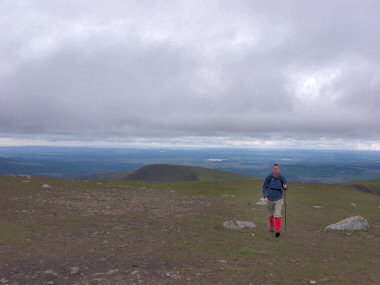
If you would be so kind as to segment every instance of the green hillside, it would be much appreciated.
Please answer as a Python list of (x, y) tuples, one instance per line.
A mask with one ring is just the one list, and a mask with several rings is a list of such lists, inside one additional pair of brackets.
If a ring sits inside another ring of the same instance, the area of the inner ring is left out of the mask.
[[(314, 281), (318, 284), (377, 284), (380, 279), (380, 207), (380, 196), (356, 190), (350, 185), (339, 184), (299, 183), (290, 182), (287, 194), (287, 231), (282, 227), (281, 238), (276, 238), (269, 232), (266, 209), (255, 204), (260, 199), (263, 180), (162, 182), (131, 181), (87, 182), (52, 178), (0, 176), (0, 255), (5, 262), (0, 263), (0, 279), (9, 284), (82, 284), (291, 284), (309, 284)], [(354, 215), (362, 215), (370, 224), (369, 232), (322, 232), (325, 226)], [(223, 228), (222, 223), (228, 220), (253, 221), (257, 226), (255, 230), (233, 231)], [(48, 184), (53, 188), (42, 188), (42, 184)], [(324, 206), (317, 210), (314, 205)]]
[(341, 184), (343, 185), (350, 186), (353, 188), (363, 192), (370, 193), (378, 195), (380, 195), (380, 179), (375, 179), (377, 180), (367, 180), (357, 181)]
[(127, 171), (103, 173), (86, 176), (78, 176), (74, 178), (78, 180), (99, 181), (122, 180), (133, 180), (150, 181), (163, 182), (186, 181), (226, 181), (249, 180), (256, 179), (253, 177), (248, 175), (200, 167), (187, 166), (167, 164), (150, 164), (133, 171)]
[(98, 181), (104, 181), (119, 180), (123, 179), (128, 175), (132, 173), (134, 171), (121, 171), (119, 172), (113, 172), (101, 173), (90, 175), (85, 175), (75, 176), (74, 179), (79, 180)]
[(200, 167), (187, 166), (166, 164), (151, 164), (143, 167), (126, 176), (124, 179), (127, 180), (155, 181), (160, 182), (189, 181), (227, 181), (246, 180), (250, 180), (254, 179), (254, 177), (247, 175), (212, 169)]

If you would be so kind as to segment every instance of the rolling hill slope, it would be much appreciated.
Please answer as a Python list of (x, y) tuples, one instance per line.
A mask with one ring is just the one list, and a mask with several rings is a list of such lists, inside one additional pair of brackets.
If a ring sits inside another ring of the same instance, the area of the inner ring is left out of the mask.
[(256, 179), (253, 177), (248, 175), (200, 167), (165, 164), (150, 164), (152, 165), (147, 165), (134, 171), (127, 171), (104, 173), (96, 174), (88, 176), (78, 176), (74, 179), (91, 181), (132, 180), (165, 182), (184, 181), (226, 181), (249, 180)]
[(98, 181), (104, 181), (121, 180), (125, 178), (128, 175), (134, 172), (133, 169), (132, 171), (128, 171), (112, 172), (101, 173), (90, 175), (85, 175), (75, 176), (74, 179), (79, 180)]
[(246, 180), (250, 180), (254, 179), (254, 177), (247, 175), (212, 169), (200, 167), (186, 166), (179, 165), (161, 164), (151, 164), (143, 167), (126, 176), (123, 180), (129, 180), (152, 181), (163, 182), (186, 181), (227, 181)]
[(348, 183), (342, 183), (342, 185), (350, 186), (355, 189), (360, 191), (373, 194), (380, 195), (380, 179), (377, 179), (373, 180), (367, 180), (355, 181)]

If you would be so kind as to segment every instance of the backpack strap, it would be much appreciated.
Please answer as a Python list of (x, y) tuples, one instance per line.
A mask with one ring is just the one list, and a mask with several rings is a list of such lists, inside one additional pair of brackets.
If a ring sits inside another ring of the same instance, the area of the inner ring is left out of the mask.
[[(281, 174), (279, 172), (279, 177), (282, 183), (283, 184), (284, 184), (283, 179)], [(270, 174), (269, 177), (269, 182), (268, 185), (270, 183), (273, 177), (273, 174)]]

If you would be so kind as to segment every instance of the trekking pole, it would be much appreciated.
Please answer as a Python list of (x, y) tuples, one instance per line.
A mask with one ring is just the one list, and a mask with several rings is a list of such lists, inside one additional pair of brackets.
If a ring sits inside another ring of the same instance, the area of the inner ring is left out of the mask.
[(284, 190), (284, 196), (285, 200), (284, 198), (285, 202), (285, 230), (286, 232), (287, 222), (287, 213), (286, 209), (287, 211), (286, 202), (286, 190)]

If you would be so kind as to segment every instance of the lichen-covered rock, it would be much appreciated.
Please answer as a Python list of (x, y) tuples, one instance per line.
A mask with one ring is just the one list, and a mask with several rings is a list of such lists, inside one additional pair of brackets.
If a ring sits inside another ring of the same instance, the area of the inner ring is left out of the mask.
[(256, 226), (253, 222), (245, 221), (227, 221), (223, 223), (223, 226), (228, 229), (237, 230), (241, 230), (245, 228), (250, 229), (256, 228)]
[(367, 220), (360, 216), (352, 216), (354, 217), (347, 218), (334, 224), (328, 226), (323, 230), (325, 231), (330, 230), (351, 231), (368, 231), (369, 227), (369, 224)]

